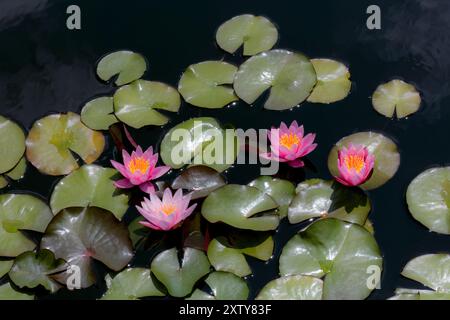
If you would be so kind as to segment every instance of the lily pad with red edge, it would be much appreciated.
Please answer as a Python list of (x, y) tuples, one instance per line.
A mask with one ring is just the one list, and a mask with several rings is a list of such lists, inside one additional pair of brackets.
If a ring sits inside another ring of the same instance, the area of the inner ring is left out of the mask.
[(26, 230), (38, 232), (44, 232), (47, 226), (53, 217), (50, 208), (41, 200), (33, 196), (24, 194), (2, 194), (0, 197), (0, 256), (7, 257), (15, 257), (26, 251), (32, 250), (36, 247), (36, 243), (29, 239), (21, 230)]
[(69, 112), (66, 114), (55, 114), (44, 117), (34, 123), (28, 135), (26, 142), (27, 147), (26, 154), (27, 159), (42, 173), (55, 176), (68, 174), (79, 167), (77, 156), (85, 163), (90, 164), (97, 160), (103, 151), (105, 144), (105, 140), (102, 133), (91, 129), (87, 127), (82, 123), (78, 114)]
[(97, 260), (101, 262), (109, 268), (115, 271), (119, 271), (127, 265), (133, 256), (132, 244), (126, 226), (116, 219), (112, 213), (103, 209), (95, 207), (88, 207), (86, 208), (68, 208), (64, 209), (56, 215), (48, 226), (46, 232), (41, 241), (41, 249), (47, 249), (53, 251), (56, 257), (63, 259), (71, 266), (77, 266), (83, 276), (81, 278), (81, 288), (88, 287), (96, 282), (96, 278), (92, 261)]
[(207, 257), (203, 251), (191, 248), (185, 248), (181, 256), (176, 248), (172, 248), (161, 252), (151, 261), (151, 270), (156, 277), (167, 289), (170, 295), (176, 297), (185, 297), (191, 293), (195, 284), (204, 276), (210, 272), (210, 264)]
[(208, 286), (212, 294), (210, 294), (204, 291), (197, 289), (192, 294), (187, 300), (247, 300), (249, 293), (249, 289), (246, 281), (239, 277), (231, 273), (225, 272), (211, 272), (205, 280), (205, 282)]
[(339, 149), (352, 143), (355, 145), (362, 145), (367, 147), (368, 151), (375, 156), (375, 160), (373, 172), (370, 178), (364, 183), (360, 187), (366, 190), (370, 190), (380, 187), (392, 178), (398, 170), (400, 163), (400, 154), (396, 144), (389, 138), (379, 133), (368, 131), (370, 132), (358, 132), (345, 137), (339, 140), (329, 153), (328, 160), (328, 168), (333, 176), (338, 176), (339, 173), (337, 167), (338, 151)]
[(204, 200), (201, 210), (203, 217), (212, 223), (223, 222), (236, 228), (253, 230), (258, 231), (263, 231), (274, 230), (278, 227), (280, 219), (276, 210), (278, 206), (274, 199), (262, 191), (255, 187), (233, 184), (228, 184), (214, 191)]
[(7, 282), (1, 285), (0, 286), (0, 301), (3, 300), (15, 300), (13, 301), (22, 300), (34, 300), (35, 297), (32, 295), (27, 293), (23, 293), (18, 291), (12, 287), (10, 282)]
[(54, 215), (63, 209), (71, 207), (83, 207), (92, 206), (102, 208), (111, 212), (120, 220), (128, 209), (128, 205), (129, 195), (122, 193), (114, 186), (114, 180), (118, 175), (118, 171), (111, 168), (106, 168), (96, 165), (84, 165), (59, 181), (56, 185), (51, 196), (50, 203)]
[(226, 184), (225, 178), (218, 172), (210, 167), (198, 165), (190, 167), (182, 171), (181, 174), (174, 179), (171, 186), (174, 189), (182, 189), (188, 192), (192, 192), (192, 199), (196, 199), (206, 197), (210, 193)]
[(7, 172), (13, 169), (18, 163), (24, 154), (25, 150), (25, 135), (22, 129), (14, 122), (0, 115), (0, 154), (2, 155), (0, 161), (0, 174)]
[(299, 275), (295, 275), (293, 276), (287, 276), (278, 278), (271, 281), (264, 286), (256, 297), (256, 300), (322, 300), (323, 284), (323, 280), (314, 277)]
[(112, 97), (100, 97), (92, 100), (85, 104), (81, 111), (81, 121), (88, 127), (94, 130), (108, 130), (111, 125), (118, 122), (118, 120), (114, 114), (114, 106)]
[(53, 252), (46, 250), (41, 250), (36, 253), (30, 251), (23, 253), (16, 258), (9, 274), (10, 279), (20, 288), (26, 287), (30, 288), (34, 288), (41, 285), (46, 289), (53, 293), (59, 290), (62, 286), (52, 278), (52, 274), (59, 273), (65, 271), (67, 266), (64, 260), (60, 259), (55, 259)]
[(297, 275), (306, 275), (324, 279), (323, 300), (358, 300), (367, 298), (373, 289), (368, 286), (368, 268), (378, 268), (381, 277), (382, 265), (382, 259), (380, 250), (373, 236), (362, 226), (331, 218), (326, 218), (315, 222), (289, 240), (282, 250), (279, 262), (280, 274), (284, 276)]
[(115, 81), (115, 85), (120, 86), (138, 79), (143, 75), (147, 68), (147, 64), (143, 56), (135, 52), (123, 50), (124, 51), (119, 51), (113, 52), (103, 57), (99, 62), (97, 66), (97, 74), (99, 78), (105, 81), (110, 80), (113, 76), (118, 75), (117, 79)]

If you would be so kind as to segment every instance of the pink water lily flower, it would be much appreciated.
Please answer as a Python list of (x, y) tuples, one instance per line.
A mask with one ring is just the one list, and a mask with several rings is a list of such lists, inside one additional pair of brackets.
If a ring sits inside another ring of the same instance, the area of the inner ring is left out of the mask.
[(173, 196), (170, 189), (166, 188), (161, 199), (154, 193), (149, 195), (150, 198), (146, 198), (141, 202), (141, 206), (135, 206), (139, 212), (147, 221), (141, 221), (140, 224), (153, 229), (167, 231), (175, 228), (193, 212), (197, 204), (194, 204), (188, 208), (192, 194), (183, 195), (182, 190), (178, 189)]
[(164, 166), (156, 167), (158, 160), (158, 154), (153, 154), (153, 150), (150, 146), (144, 153), (139, 145), (130, 155), (124, 149), (122, 153), (124, 165), (112, 160), (111, 161), (112, 166), (117, 169), (124, 178), (114, 182), (115, 187), (125, 189), (137, 186), (143, 191), (147, 193), (152, 193), (156, 191), (153, 185), (150, 181), (159, 178), (170, 170), (170, 167)]
[(346, 186), (357, 186), (365, 182), (371, 175), (374, 165), (375, 158), (364, 145), (356, 145), (350, 144), (348, 148), (344, 147), (338, 151), (338, 164), (339, 176), (335, 177), (337, 181)]
[(279, 128), (272, 128), (268, 134), (268, 137), (271, 143), (271, 152), (261, 154), (262, 157), (280, 162), (285, 162), (292, 167), (301, 167), (305, 165), (301, 158), (312, 152), (318, 145), (314, 143), (315, 133), (310, 133), (304, 136), (304, 130), (303, 125), (299, 127), (296, 121), (293, 121), (289, 127), (282, 121)]

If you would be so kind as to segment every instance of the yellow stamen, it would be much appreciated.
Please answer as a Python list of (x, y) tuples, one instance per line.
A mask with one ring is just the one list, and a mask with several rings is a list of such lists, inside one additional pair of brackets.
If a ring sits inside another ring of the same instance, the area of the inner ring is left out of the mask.
[(364, 159), (362, 156), (352, 155), (347, 155), (344, 160), (344, 162), (348, 170), (354, 169), (357, 173), (360, 173), (364, 166)]
[(175, 205), (171, 204), (163, 204), (161, 208), (161, 211), (168, 216), (174, 213), (174, 211), (178, 208)]
[(150, 165), (149, 161), (146, 159), (142, 157), (133, 157), (128, 164), (128, 169), (131, 173), (135, 173), (136, 171), (140, 171), (143, 175), (147, 171)]
[(300, 146), (301, 140), (300, 142), (300, 138), (296, 135), (292, 133), (286, 134), (288, 133), (281, 135), (279, 144), (284, 147), (288, 149), (291, 149), (293, 145), (296, 145)]

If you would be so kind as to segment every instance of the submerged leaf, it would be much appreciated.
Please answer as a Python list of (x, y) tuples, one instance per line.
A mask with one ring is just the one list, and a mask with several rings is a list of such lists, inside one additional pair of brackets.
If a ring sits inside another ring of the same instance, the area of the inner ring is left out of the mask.
[(81, 111), (81, 121), (88, 127), (94, 130), (107, 130), (110, 126), (119, 121), (114, 114), (113, 97), (100, 97), (95, 99), (94, 99), (85, 104)]
[(0, 161), (0, 174), (9, 171), (14, 168), (22, 157), (25, 151), (25, 135), (22, 129), (14, 122), (0, 115), (0, 154), (2, 155)]
[(104, 56), (99, 62), (97, 68), (97, 74), (101, 80), (107, 81), (114, 76), (119, 75), (115, 81), (115, 85), (120, 86), (138, 79), (143, 75), (147, 68), (147, 63), (142, 55), (129, 51), (117, 51)]
[(183, 189), (193, 193), (191, 199), (195, 199), (205, 197), (210, 193), (215, 190), (226, 184), (226, 182), (223, 176), (215, 170), (206, 166), (199, 165), (190, 167), (185, 170), (178, 176), (173, 180), (171, 187), (174, 189)]
[(212, 295), (198, 289), (197, 288), (187, 300), (247, 300), (249, 293), (249, 288), (244, 280), (231, 273), (225, 272), (214, 272), (209, 274), (205, 281), (211, 290), (212, 291)]
[(322, 300), (323, 280), (308, 276), (296, 275), (294, 276), (285, 276), (271, 281), (265, 285), (256, 298), (256, 300)]

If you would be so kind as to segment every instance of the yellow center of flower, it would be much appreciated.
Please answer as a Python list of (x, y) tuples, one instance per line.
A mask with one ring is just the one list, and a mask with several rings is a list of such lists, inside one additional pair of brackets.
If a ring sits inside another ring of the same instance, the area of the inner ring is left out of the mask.
[(364, 158), (360, 156), (354, 155), (349, 155), (345, 157), (344, 162), (348, 170), (354, 169), (357, 173), (360, 173), (364, 166)]
[(140, 173), (145, 174), (148, 169), (150, 165), (149, 161), (146, 159), (142, 157), (134, 157), (136, 158), (132, 158), (129, 163), (128, 166), (129, 171), (134, 174), (136, 171), (140, 171)]
[(169, 203), (170, 204), (163, 204), (161, 207), (161, 211), (168, 216), (174, 213), (174, 211), (178, 208), (174, 205)]
[(288, 149), (291, 149), (293, 145), (300, 145), (301, 142), (299, 137), (296, 135), (292, 133), (286, 134), (288, 133), (281, 135), (280, 140), (280, 145)]

